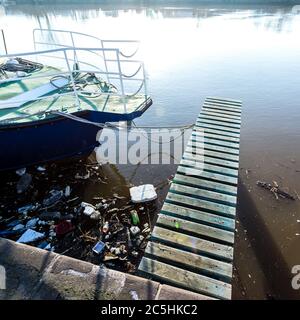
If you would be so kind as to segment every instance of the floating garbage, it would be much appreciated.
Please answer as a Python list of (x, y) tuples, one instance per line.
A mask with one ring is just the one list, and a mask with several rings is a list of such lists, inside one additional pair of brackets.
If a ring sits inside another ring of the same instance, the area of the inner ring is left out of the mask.
[(32, 176), (30, 174), (26, 173), (24, 173), (19, 180), (16, 187), (18, 195), (26, 191), (29, 187), (32, 181)]
[(133, 257), (136, 257), (140, 254), (136, 251), (132, 251), (131, 254)]
[(43, 248), (44, 250), (53, 251), (53, 246), (52, 248), (51, 244), (48, 244), (47, 246)]
[(136, 244), (139, 248), (140, 246), (144, 240), (145, 239), (143, 235), (139, 235), (138, 239), (136, 240)]
[(25, 225), (23, 224), (18, 224), (11, 229), (14, 231), (16, 231), (25, 229)]
[(133, 236), (135, 236), (140, 232), (140, 228), (136, 226), (132, 226), (130, 229), (130, 231)]
[(276, 181), (273, 181), (273, 185), (269, 183), (260, 181), (257, 181), (257, 185), (268, 190), (273, 193), (277, 200), (278, 198), (279, 200), (279, 196), (283, 198), (289, 199), (291, 200), (295, 200), (295, 197), (286, 192), (279, 188), (279, 187)]
[(88, 216), (89, 216), (96, 211), (95, 210), (93, 207), (86, 206), (84, 209), (84, 212), (83, 213)]
[(128, 244), (128, 248), (131, 249), (133, 245), (132, 244), (131, 236), (130, 231), (127, 227), (127, 232)]
[(141, 232), (142, 233), (150, 233), (151, 229), (149, 227), (145, 227)]
[(64, 194), (65, 197), (69, 197), (71, 194), (71, 190), (70, 186), (66, 186)]
[(60, 220), (62, 217), (61, 213), (59, 212), (50, 212), (44, 211), (46, 212), (42, 212), (39, 216), (40, 221), (41, 220), (50, 221)]
[(20, 225), (20, 221), (18, 220), (14, 220), (10, 222), (7, 224), (7, 227), (14, 227), (18, 225), (19, 223)]
[(86, 180), (90, 178), (90, 171), (87, 171), (87, 173), (82, 175), (81, 176), (78, 172), (75, 176), (75, 179), (79, 179)]
[(43, 205), (46, 206), (48, 206), (47, 207), (52, 205), (59, 201), (63, 196), (63, 192), (60, 190), (52, 190), (48, 193), (51, 194), (45, 200), (44, 198)]
[(136, 210), (131, 210), (130, 212), (133, 225), (138, 225), (140, 222), (138, 214)]
[(124, 225), (120, 223), (116, 222), (118, 223), (113, 224), (111, 228), (110, 229), (111, 233), (115, 235), (116, 234), (123, 230), (124, 229)]
[(83, 208), (90, 207), (94, 209), (95, 211), (96, 208), (97, 207), (89, 203), (85, 202), (81, 202), (81, 205), (79, 205)]
[(96, 211), (94, 206), (90, 205), (91, 204), (86, 204), (85, 206), (84, 204), (84, 209), (83, 213), (88, 216), (90, 216)]
[(16, 169), (16, 174), (20, 176), (24, 175), (26, 172), (26, 168), (22, 168), (17, 170)]
[(99, 220), (101, 217), (101, 215), (99, 211), (95, 211), (90, 215), (90, 219), (95, 220)]
[(56, 234), (55, 230), (51, 229), (50, 229), (49, 233), (48, 236), (49, 234), (49, 239), (51, 239), (55, 237), (56, 237), (57, 234)]
[(149, 184), (144, 184), (146, 185), (142, 185), (135, 187), (133, 187), (129, 189), (132, 202), (137, 203), (145, 202), (154, 200), (157, 198), (157, 194), (153, 185)]
[(50, 244), (46, 241), (44, 241), (40, 243), (37, 247), (41, 249), (44, 249)]
[(30, 211), (34, 210), (38, 207), (36, 205), (30, 204), (19, 208), (18, 209), (18, 213), (22, 214), (26, 214)]
[(105, 235), (108, 231), (109, 229), (109, 222), (105, 222), (102, 229), (102, 231)]
[(66, 215), (62, 215), (60, 219), (63, 220), (70, 220), (74, 219), (74, 215), (72, 214), (68, 214)]
[(103, 261), (105, 261), (116, 260), (120, 258), (114, 254), (110, 252), (109, 252), (104, 256)]
[(26, 224), (26, 228), (29, 229), (34, 229), (36, 226), (39, 220), (39, 218), (33, 218), (29, 220)]
[(25, 230), (27, 229), (25, 227), (24, 229), (12, 230), (6, 230), (0, 231), (0, 237), (5, 237), (14, 236), (20, 234)]
[[(99, 264), (103, 263), (108, 266), (115, 267), (119, 270), (127, 272), (134, 272), (149, 238), (150, 230), (149, 214), (155, 210), (155, 203), (149, 201), (156, 198), (154, 187), (150, 185), (135, 187), (139, 190), (144, 189), (144, 194), (130, 191), (132, 197), (125, 196), (116, 192), (115, 186), (108, 196), (96, 195), (86, 202), (84, 202), (81, 194), (87, 181), (102, 184), (108, 179), (102, 175), (102, 167), (89, 166), (89, 169), (75, 167), (72, 173), (68, 172), (69, 168), (64, 167), (61, 172), (55, 172), (57, 169), (56, 165), (47, 164), (47, 169), (43, 166), (25, 169), (19, 172), (19, 178), (13, 173), (13, 179), (2, 184), (5, 195), (1, 202), (0, 225), (1, 223), (0, 237), (5, 237), (18, 242), (27, 243), (44, 250), (52, 251)], [(14, 188), (23, 196), (15, 197)], [(142, 206), (139, 202), (143, 202)]]
[(105, 243), (101, 241), (100, 241), (93, 247), (92, 251), (96, 253), (96, 254), (100, 254), (104, 249), (105, 247)]
[(44, 238), (45, 236), (45, 234), (41, 233), (31, 229), (29, 229), (24, 233), (23, 233), (21, 237), (16, 241), (19, 243), (24, 243), (24, 244), (33, 242)]
[(55, 227), (55, 232), (57, 236), (62, 236), (74, 230), (74, 227), (71, 222), (66, 220), (61, 222), (57, 225)]

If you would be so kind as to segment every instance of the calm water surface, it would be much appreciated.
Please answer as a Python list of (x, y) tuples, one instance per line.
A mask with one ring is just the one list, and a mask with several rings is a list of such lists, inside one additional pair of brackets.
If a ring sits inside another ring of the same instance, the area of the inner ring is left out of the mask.
[[(138, 39), (142, 41), (143, 58), (146, 64), (149, 78), (149, 88), (154, 104), (137, 123), (142, 124), (169, 125), (191, 123), (195, 121), (205, 97), (211, 95), (243, 100), (243, 112), (241, 142), (241, 159), (237, 237), (233, 291), (234, 298), (299, 298), (299, 293), (291, 288), (291, 266), (300, 263), (300, 222), (299, 201), (276, 200), (266, 191), (259, 189), (255, 184), (257, 180), (276, 181), (290, 193), (300, 192), (300, 15), (293, 15), (290, 7), (203, 7), (195, 5), (171, 7), (153, 6), (142, 7), (138, 5), (109, 7), (100, 3), (96, 5), (84, 5), (22, 6), (0, 7), (0, 28), (5, 28), (9, 52), (32, 50), (32, 29), (36, 27), (66, 29), (93, 34), (103, 38)], [(135, 170), (133, 182), (152, 182), (160, 177), (166, 178), (175, 171), (175, 167), (164, 171), (159, 165)], [(132, 167), (128, 166), (120, 169), (127, 178), (132, 176)]]

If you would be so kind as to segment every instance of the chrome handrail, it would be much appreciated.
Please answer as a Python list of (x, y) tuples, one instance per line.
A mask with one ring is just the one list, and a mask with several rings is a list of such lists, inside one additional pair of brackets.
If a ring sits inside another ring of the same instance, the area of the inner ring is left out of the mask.
[[(75, 40), (75, 36), (79, 36), (88, 38), (96, 40), (96, 44), (100, 44), (101, 48), (107, 48), (107, 45), (110, 44), (109, 49), (112, 43), (121, 44), (125, 43), (126, 44), (133, 43), (137, 44), (137, 46), (133, 53), (129, 54), (130, 55), (126, 54), (120, 50), (119, 53), (122, 57), (129, 59), (133, 58), (139, 50), (140, 41), (136, 40), (120, 40), (104, 39), (91, 35), (80, 32), (66, 30), (58, 29), (35, 28), (33, 31), (33, 37), (34, 47), (37, 51), (37, 44), (43, 45), (66, 46), (65, 44), (60, 43), (53, 41), (52, 42), (38, 41), (36, 39), (36, 32), (47, 32), (51, 34), (56, 33), (61, 33), (68, 34), (72, 43), (72, 47), (81, 47), (81, 44), (78, 45)], [(105, 52), (103, 54), (104, 63), (106, 71), (108, 71), (108, 63), (107, 58)], [(110, 81), (109, 76), (106, 81)], [(74, 51), (74, 58), (76, 58), (75, 55), (76, 54)]]
[[(39, 32), (47, 32), (54, 33), (52, 32), (62, 33), (66, 33), (70, 35), (71, 41), (73, 45), (73, 47), (77, 46), (75, 42), (74, 35), (77, 35), (90, 38), (100, 42), (101, 43), (101, 47), (104, 48), (104, 43), (135, 43), (139, 45), (140, 45), (140, 41), (138, 40), (116, 39), (117, 40), (111, 39), (102, 39), (98, 37), (91, 35), (79, 32), (67, 30), (57, 29), (33, 28), (33, 39), (34, 43), (37, 43), (36, 38), (36, 33)], [(59, 45), (55, 43), (49, 43), (44, 42), (38, 44), (51, 45)], [(137, 53), (139, 48), (135, 49), (134, 53), (130, 55), (129, 56), (133, 56)], [(127, 56), (123, 52), (119, 52), (124, 56)]]
[[(80, 102), (78, 96), (79, 93), (74, 78), (74, 73), (91, 73), (105, 75), (119, 81), (120, 85), (119, 89), (117, 93), (108, 93), (111, 95), (121, 96), (123, 100), (124, 112), (127, 114), (126, 97), (131, 95), (125, 92), (124, 81), (132, 80), (141, 82), (141, 89), (143, 86), (145, 97), (146, 99), (147, 97), (146, 78), (144, 65), (141, 61), (135, 60), (131, 60), (131, 63), (138, 63), (141, 70), (135, 74), (128, 78), (122, 72), (121, 64), (128, 61), (120, 58), (120, 50), (117, 48), (84, 48), (69, 47), (67, 48), (60, 48), (38, 51), (0, 55), (0, 58), (10, 58), (30, 56), (35, 56), (39, 58), (43, 56), (45, 57), (64, 60), (66, 64), (67, 70), (54, 73), (48, 73), (41, 75), (32, 75), (29, 77), (15, 77), (12, 79), (8, 79), (0, 80), (0, 84), (13, 81), (25, 81), (31, 79), (46, 78), (67, 75), (71, 82), (74, 96), (75, 96), (78, 107), (80, 109)], [(78, 59), (78, 56), (80, 51), (96, 53), (102, 53), (104, 55), (109, 52), (115, 54), (116, 58), (111, 60), (117, 62), (117, 71), (113, 72), (109, 71), (104, 71), (92, 64), (83, 62)], [(79, 62), (91, 68), (91, 69), (86, 68), (73, 70), (70, 65), (74, 62)], [(74, 52), (74, 57), (72, 58), (68, 57), (68, 52)], [(1, 100), (0, 103), (0, 108), (5, 106), (5, 101)], [(34, 100), (48, 99), (52, 95), (50, 95)], [(53, 54), (62, 53), (64, 57), (58, 57)], [(142, 77), (137, 75), (142, 74)]]

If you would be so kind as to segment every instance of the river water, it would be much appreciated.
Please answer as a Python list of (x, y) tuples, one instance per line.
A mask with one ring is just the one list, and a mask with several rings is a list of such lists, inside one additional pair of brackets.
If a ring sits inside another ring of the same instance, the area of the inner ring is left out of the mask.
[[(256, 186), (256, 180), (276, 182), (287, 191), (297, 197), (300, 192), (300, 58), (300, 15), (293, 14), (292, 7), (258, 7), (201, 6), (192, 3), (170, 7), (148, 3), (146, 7), (132, 1), (130, 5), (115, 4), (112, 8), (107, 4), (65, 4), (46, 6), (29, 5), (0, 7), (0, 28), (5, 29), (9, 52), (32, 50), (32, 29), (36, 27), (66, 29), (93, 34), (103, 38), (138, 39), (142, 41), (143, 55), (149, 78), (149, 92), (154, 102), (152, 107), (136, 123), (146, 125), (174, 125), (194, 122), (206, 96), (217, 96), (243, 100), (243, 105), (238, 215), (235, 254), (235, 264), (233, 288), (233, 298), (275, 298), (299, 298), (299, 291), (292, 289), (291, 283), (292, 275), (291, 270), (294, 265), (300, 264), (300, 217), (299, 202), (282, 199), (276, 200), (272, 194)], [(158, 184), (175, 172), (176, 166), (145, 165), (139, 168), (129, 165), (120, 167), (120, 172), (133, 183), (144, 182)], [(168, 188), (162, 188), (161, 199), (165, 196)]]

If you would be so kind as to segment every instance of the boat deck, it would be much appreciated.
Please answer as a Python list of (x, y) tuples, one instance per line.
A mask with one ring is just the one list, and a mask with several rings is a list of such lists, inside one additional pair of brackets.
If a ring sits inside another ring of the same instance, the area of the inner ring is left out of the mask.
[[(5, 124), (16, 124), (37, 121), (47, 117), (53, 117), (53, 115), (46, 115), (42, 112), (59, 111), (63, 111), (68, 113), (72, 113), (83, 110), (102, 111), (112, 113), (125, 114), (123, 97), (112, 94), (108, 95), (104, 94), (92, 97), (85, 94), (79, 94), (80, 110), (76, 104), (77, 100), (71, 92), (70, 94), (57, 97), (51, 97), (26, 103), (19, 107), (15, 108), (0, 109), (0, 123)], [(35, 73), (36, 76), (43, 73), (43, 82), (39, 79), (35, 79), (12, 82), (8, 84), (0, 86), (0, 101), (1, 103), (12, 98), (17, 98), (17, 96), (34, 89), (49, 81), (58, 70), (51, 67), (45, 67), (40, 71)], [(138, 94), (133, 96), (126, 96), (125, 100), (126, 104), (126, 113), (131, 113), (140, 110), (149, 98), (142, 94)]]
[(241, 122), (241, 101), (210, 97), (206, 99), (201, 112), (197, 119), (187, 146), (163, 206), (160, 213), (143, 257), (139, 266), (139, 272), (144, 276), (199, 293), (213, 299), (231, 299), (231, 287), (233, 256), (234, 237), (238, 179), (240, 128)]

